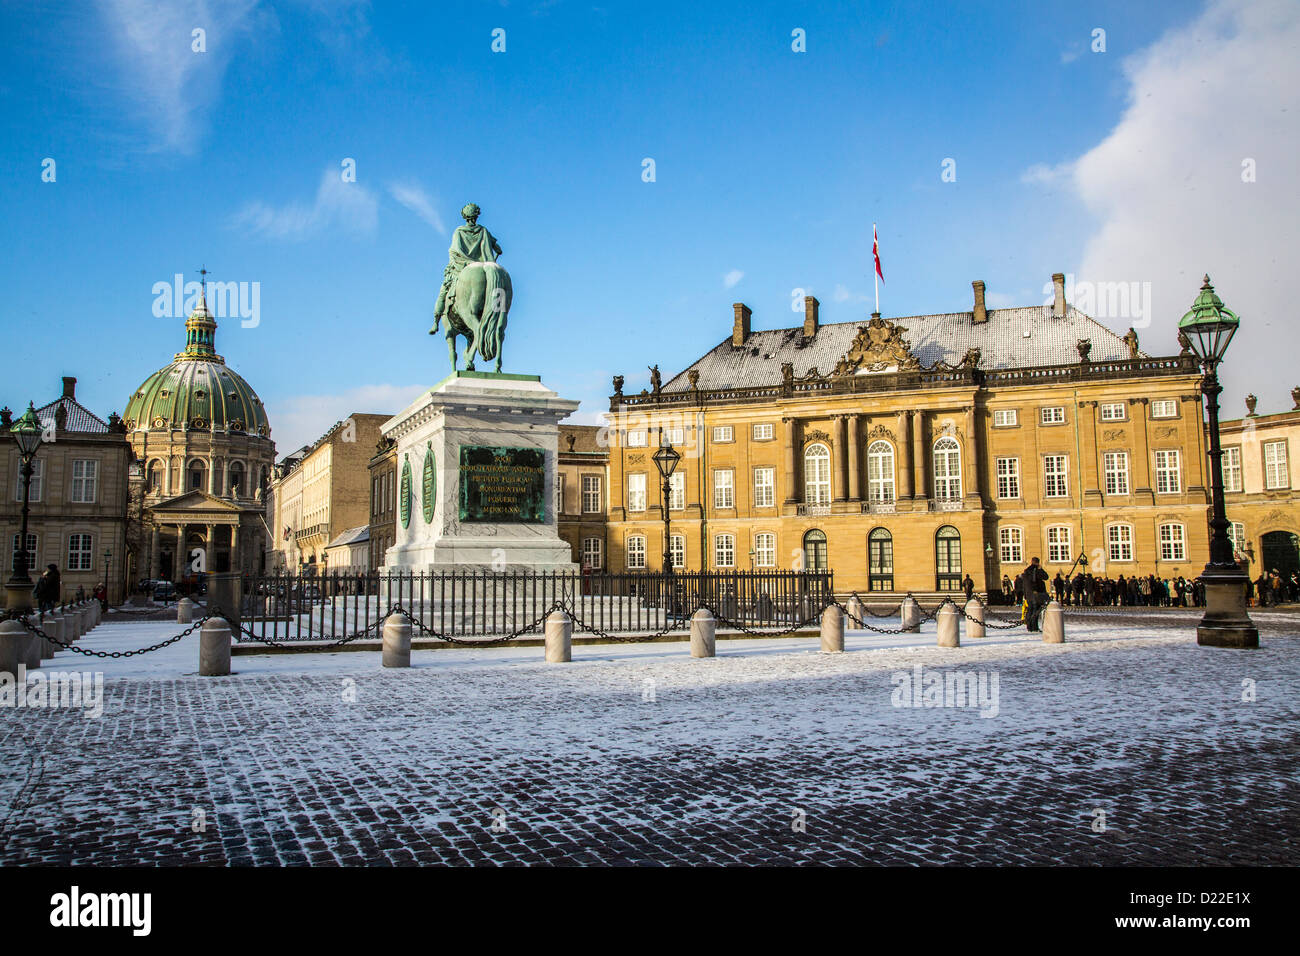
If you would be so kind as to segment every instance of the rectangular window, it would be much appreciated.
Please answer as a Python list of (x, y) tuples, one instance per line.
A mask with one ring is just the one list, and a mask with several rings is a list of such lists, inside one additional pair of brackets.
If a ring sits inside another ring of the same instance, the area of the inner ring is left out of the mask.
[(714, 471), (714, 507), (718, 509), (727, 509), (734, 508), (734, 472), (729, 469), (719, 469)]
[(1105, 487), (1106, 495), (1130, 495), (1128, 459), (1128, 452), (1116, 451), (1114, 452), (1105, 452), (1103, 456)]
[(645, 430), (629, 430), (626, 434), (626, 447), (646, 447), (647, 443), (647, 436)]
[(583, 568), (597, 570), (603, 567), (603, 540), (599, 537), (587, 537), (583, 539), (581, 559)]
[(1071, 545), (1071, 529), (1066, 526), (1055, 526), (1047, 528), (1047, 562), (1057, 564), (1070, 563), (1074, 560)]
[(70, 499), (74, 503), (95, 503), (96, 497), (98, 462), (94, 460), (73, 460)]
[(1040, 409), (1041, 419), (1042, 424), (1059, 424), (1064, 423), (1065, 419), (1063, 406), (1045, 406)]
[(642, 473), (628, 475), (628, 511), (641, 512), (646, 510), (646, 475)]
[(1045, 491), (1045, 497), (1068, 497), (1068, 455), (1049, 455), (1044, 457)]
[(999, 529), (1000, 562), (1010, 564), (1020, 564), (1024, 562), (1023, 541), (1023, 532), (1021, 528), (1015, 527), (1008, 527)]
[(1009, 427), (1018, 425), (1018, 409), (996, 409), (993, 413), (993, 423), (994, 427)]
[(1290, 484), (1289, 477), (1287, 446), (1286, 441), (1271, 441), (1263, 444), (1265, 472), (1265, 488), (1270, 490), (1288, 488)]
[(1150, 403), (1152, 418), (1170, 418), (1177, 417), (1177, 401), (1170, 399), (1165, 400), (1155, 400)]
[(1180, 524), (1166, 524), (1159, 527), (1161, 560), (1168, 561), (1186, 561), (1184, 538), (1184, 526)]
[(1230, 522), (1228, 532), (1229, 537), (1232, 543), (1235, 556), (1244, 553), (1246, 545), (1245, 527), (1243, 523), (1239, 522)]
[(91, 534), (71, 534), (69, 537), (67, 571), (88, 571), (93, 569), (93, 561), (92, 538)]
[(774, 479), (775, 469), (771, 467), (759, 467), (754, 469), (754, 507), (774, 507)]
[(670, 535), (670, 552), (672, 564), (674, 569), (684, 569), (685, 565), (685, 536), (679, 535)]
[(599, 513), (602, 507), (601, 502), (601, 478), (597, 475), (583, 475), (582, 480), (582, 509), (584, 513)]
[(1125, 405), (1122, 403), (1104, 403), (1100, 405), (1100, 420), (1108, 422), (1121, 421), (1125, 419)]
[(728, 425), (726, 426), (715, 426), (712, 430), (712, 441), (715, 443), (726, 443), (734, 441), (734, 433), (733, 426)]
[(1108, 555), (1109, 561), (1120, 562), (1131, 562), (1133, 558), (1133, 534), (1132, 527), (1128, 525), (1113, 525), (1107, 528)]
[(729, 534), (715, 535), (715, 566), (719, 568), (727, 568), (734, 567), (735, 557), (735, 551), (734, 536)]
[(1223, 447), (1222, 468), (1222, 478), (1225, 492), (1242, 492), (1241, 446)]
[(761, 568), (770, 568), (776, 566), (776, 535), (771, 533), (760, 533), (755, 536), (755, 566)]
[(627, 539), (627, 569), (640, 570), (646, 568), (646, 544), (644, 536), (632, 536)]
[(1159, 450), (1155, 452), (1156, 470), (1156, 493), (1178, 493), (1181, 488), (1180, 452), (1176, 450)]
[(564, 513), (565, 474), (556, 474), (555, 503), (554, 509), (557, 516)]
[[(37, 548), (37, 534), (29, 531), (27, 536), (28, 566), (28, 571), (39, 571)], [(21, 533), (15, 533), (12, 538), (11, 573), (17, 573), (18, 556)]]
[(774, 427), (772, 423), (753, 424), (752, 435), (753, 440), (758, 441), (762, 441), (771, 440), (774, 436)]
[[(44, 460), (36, 457), (32, 462), (32, 474), (30, 480), (30, 490), (29, 501), (35, 503), (41, 500), (43, 481), (43, 470)], [(24, 497), (24, 483), (21, 464), (19, 462), (16, 485), (15, 501), (21, 502)]]
[(999, 457), (996, 461), (997, 485), (997, 496), (1001, 499), (1018, 499), (1020, 495), (1019, 474), (1019, 458)]
[(683, 510), (685, 506), (685, 474), (679, 471), (671, 475), (669, 480), (670, 488), (669, 506), (670, 510)]

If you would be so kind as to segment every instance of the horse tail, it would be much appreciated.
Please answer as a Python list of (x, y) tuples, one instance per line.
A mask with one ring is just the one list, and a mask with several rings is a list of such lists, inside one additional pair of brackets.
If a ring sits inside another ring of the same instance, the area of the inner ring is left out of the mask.
[(491, 360), (495, 359), (503, 337), (511, 302), (512, 290), (509, 276), (501, 266), (493, 262), (481, 264), (485, 282), (483, 309), (477, 336), (477, 350), (484, 359)]

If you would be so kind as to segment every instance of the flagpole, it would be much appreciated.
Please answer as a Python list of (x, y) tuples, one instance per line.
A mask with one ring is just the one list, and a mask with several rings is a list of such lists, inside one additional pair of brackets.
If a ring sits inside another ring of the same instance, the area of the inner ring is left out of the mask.
[(879, 280), (878, 273), (875, 262), (878, 255), (878, 239), (876, 231), (876, 223), (873, 222), (873, 283), (875, 290), (875, 313), (879, 315), (879, 303), (878, 284)]

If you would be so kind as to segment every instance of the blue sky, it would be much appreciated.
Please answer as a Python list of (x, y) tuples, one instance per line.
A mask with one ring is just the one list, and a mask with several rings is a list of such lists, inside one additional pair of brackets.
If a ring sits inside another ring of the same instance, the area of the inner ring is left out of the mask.
[[(1291, 363), (1273, 369), (1277, 334), (1296, 340), (1282, 307), (1296, 212), (1296, 4), (968, 3), (944, 11), (903, 3), (528, 4), (172, 3), (8, 4), (0, 14), (0, 154), (6, 254), (0, 260), (6, 340), (2, 402), (50, 401), (63, 374), (77, 375), (79, 398), (104, 416), (183, 344), (181, 320), (153, 316), (153, 284), (206, 265), (219, 280), (260, 283), (260, 324), (222, 321), (217, 347), (265, 400), (281, 452), (311, 439), (349, 411), (392, 412), (449, 370), (444, 339), (427, 335), (450, 234), (470, 199), (501, 243), (515, 289), (504, 368), (534, 374), (592, 414), (603, 409), (613, 373), (639, 391), (653, 362), (669, 376), (729, 334), (734, 300), (749, 303), (758, 329), (793, 325), (792, 290), (802, 287), (821, 299), (823, 321), (859, 321), (871, 310), (871, 221), (880, 223), (885, 316), (970, 309), (970, 280), (987, 280), (991, 306), (1039, 304), (1051, 272), (1153, 283), (1155, 310), (1142, 347), (1161, 354), (1174, 351), (1172, 329), (1209, 269), (1227, 303), (1255, 323), (1240, 335), (1225, 399), (1234, 415), (1247, 388), (1261, 395), (1261, 412), (1290, 407)], [(1223, 149), (1216, 166), (1199, 147), (1209, 126)], [(1259, 181), (1241, 183), (1237, 156), (1258, 161)], [(1205, 209), (1192, 230), (1178, 217), (1197, 204)], [(192, 52), (192, 28), (206, 29), (206, 52)], [(56, 160), (56, 182), (41, 182), (44, 158)], [(791, 50), (793, 29), (806, 30), (806, 53)], [(344, 159), (356, 160), (356, 183), (341, 181)], [(1105, 29), (1105, 53), (1092, 52), (1093, 29)], [(956, 160), (956, 182), (940, 180), (946, 158)], [(491, 51), (495, 28), (505, 29), (506, 52)], [(655, 182), (642, 181), (643, 159), (655, 160)]]

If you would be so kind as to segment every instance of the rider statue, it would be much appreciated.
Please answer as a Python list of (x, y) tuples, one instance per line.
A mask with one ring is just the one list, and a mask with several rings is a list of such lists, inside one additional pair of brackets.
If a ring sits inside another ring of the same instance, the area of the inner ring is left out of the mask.
[(445, 268), (443, 281), (435, 307), (435, 323), (431, 333), (438, 329), (438, 321), (451, 312), (454, 304), (456, 279), (469, 262), (495, 262), (502, 253), (499, 243), (485, 227), (477, 224), (481, 209), (474, 203), (468, 203), (460, 212), (466, 223), (455, 230), (448, 252), (448, 262)]

